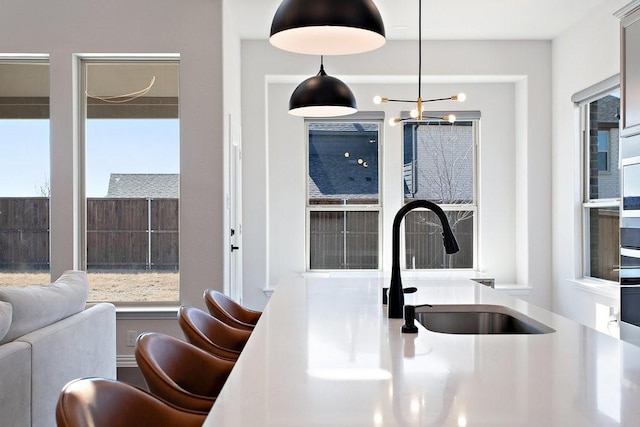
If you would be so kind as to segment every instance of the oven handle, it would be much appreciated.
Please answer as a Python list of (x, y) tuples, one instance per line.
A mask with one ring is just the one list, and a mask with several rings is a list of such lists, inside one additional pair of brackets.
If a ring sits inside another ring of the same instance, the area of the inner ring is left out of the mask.
[(620, 255), (635, 258), (640, 258), (640, 249), (634, 249), (622, 247), (620, 249)]

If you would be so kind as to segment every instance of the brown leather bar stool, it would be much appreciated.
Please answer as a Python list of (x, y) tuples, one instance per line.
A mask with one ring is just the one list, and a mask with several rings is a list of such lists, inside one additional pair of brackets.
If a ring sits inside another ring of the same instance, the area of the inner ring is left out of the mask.
[(252, 331), (254, 328), (262, 313), (258, 311), (251, 310), (243, 307), (219, 291), (206, 289), (203, 296), (208, 310), (210, 314), (231, 326), (240, 329)]
[(235, 363), (218, 358), (186, 342), (171, 336), (160, 333), (144, 333), (138, 337), (136, 343), (135, 356), (139, 367), (144, 377), (150, 392), (156, 396), (181, 408), (207, 413), (215, 401)]
[(125, 427), (132, 426), (143, 427), (172, 426), (189, 427), (200, 427), (204, 422), (207, 414), (184, 410), (176, 407), (155, 397), (144, 391), (130, 385), (110, 379), (100, 378), (82, 378), (71, 381), (65, 385), (59, 396), (56, 408), (56, 418), (58, 427)]
[(237, 360), (247, 341), (251, 334), (250, 331), (235, 328), (228, 325), (200, 309), (193, 307), (180, 306), (178, 316), (178, 322), (188, 342), (207, 352), (224, 359), (233, 361)]

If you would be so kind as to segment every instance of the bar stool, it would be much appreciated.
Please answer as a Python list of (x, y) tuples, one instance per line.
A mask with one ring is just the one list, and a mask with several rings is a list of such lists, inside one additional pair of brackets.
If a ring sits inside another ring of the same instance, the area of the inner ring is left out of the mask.
[(254, 328), (262, 313), (258, 311), (251, 310), (243, 307), (219, 291), (206, 289), (203, 296), (208, 310), (210, 314), (231, 326), (240, 329), (252, 331)]
[(247, 341), (251, 334), (250, 331), (235, 328), (228, 325), (200, 309), (193, 307), (180, 306), (178, 316), (178, 322), (188, 342), (207, 352), (224, 359), (233, 361), (237, 360)]
[(176, 406), (189, 410), (208, 413), (224, 384), (235, 363), (218, 358), (186, 342), (171, 336), (160, 333), (144, 333), (138, 337), (136, 342), (135, 355), (138, 365), (152, 394)]
[(169, 426), (200, 427), (204, 422), (207, 414), (184, 410), (176, 407), (155, 397), (144, 391), (125, 383), (103, 378), (79, 378), (71, 381), (64, 386), (59, 396), (56, 408), (56, 419), (58, 427), (120, 427), (129, 426), (146, 427)]

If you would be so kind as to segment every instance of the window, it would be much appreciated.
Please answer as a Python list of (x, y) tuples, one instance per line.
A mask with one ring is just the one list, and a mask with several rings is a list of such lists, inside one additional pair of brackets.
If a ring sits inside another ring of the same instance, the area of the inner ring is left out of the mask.
[(0, 231), (0, 286), (21, 286), (49, 282), (50, 267), (49, 244), (50, 153), (49, 144), (49, 66), (46, 60), (0, 59), (0, 144), (2, 152), (0, 156)]
[(144, 59), (122, 59), (114, 60), (85, 59), (82, 63), (85, 99), (84, 142), (85, 248), (84, 261), (91, 286), (89, 300), (128, 303), (153, 302), (175, 302), (179, 300), (179, 228), (179, 160), (180, 144), (179, 129), (178, 60), (174, 58)]
[(381, 120), (357, 120), (350, 116), (350, 120), (306, 121), (308, 154), (307, 207), (307, 230), (308, 270), (343, 269), (380, 269), (380, 222), (381, 218), (380, 187), (380, 136)]
[(583, 213), (584, 241), (584, 276), (617, 282), (619, 275), (619, 208), (620, 184), (618, 159), (619, 151), (619, 116), (620, 106), (619, 89), (614, 89), (581, 105), (583, 121), (584, 149), (584, 188)]
[(597, 135), (597, 156), (598, 172), (605, 172), (609, 171), (610, 165), (609, 159), (610, 155), (609, 143), (610, 131), (608, 130), (598, 130)]
[(408, 213), (403, 221), (405, 230), (405, 269), (424, 269), (475, 268), (475, 258), (477, 219), (477, 210), (475, 190), (476, 158), (475, 154), (478, 135), (478, 119), (468, 120), (464, 119), (453, 123), (441, 121), (409, 122), (404, 123), (404, 156), (403, 169), (405, 202), (417, 199), (429, 200), (441, 206), (445, 211), (461, 250), (456, 255), (446, 255), (442, 242), (442, 229), (435, 214), (427, 210), (416, 210)]

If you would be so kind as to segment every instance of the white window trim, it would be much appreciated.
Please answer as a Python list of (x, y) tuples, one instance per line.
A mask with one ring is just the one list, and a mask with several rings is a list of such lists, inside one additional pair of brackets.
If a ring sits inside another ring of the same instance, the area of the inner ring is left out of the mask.
[[(180, 65), (181, 61), (181, 54), (174, 53), (152, 54), (125, 54), (74, 54), (75, 72), (77, 77), (76, 106), (75, 116), (77, 125), (78, 138), (76, 150), (77, 154), (76, 167), (78, 179), (74, 197), (78, 208), (74, 209), (78, 214), (78, 219), (74, 228), (76, 245), (74, 256), (74, 265), (83, 270), (87, 271), (87, 213), (86, 178), (86, 129), (87, 109), (86, 94), (83, 88), (87, 88), (87, 81), (86, 64), (134, 62), (174, 63)], [(114, 302), (117, 311), (146, 313), (142, 318), (155, 318), (153, 313), (161, 313), (159, 318), (165, 318), (175, 311), (180, 302), (182, 291), (182, 285), (179, 277), (178, 301), (153, 301), (149, 302), (139, 301)]]
[[(480, 203), (478, 196), (479, 192), (478, 161), (480, 138), (480, 123), (481, 115), (480, 111), (461, 111), (456, 113), (457, 121), (474, 121), (473, 166), (473, 197), (474, 203), (465, 205), (459, 204), (438, 204), (445, 211), (473, 211), (473, 260), (472, 267), (466, 268), (436, 269), (408, 269), (406, 265), (406, 245), (404, 244), (405, 234), (405, 225), (403, 220), (400, 231), (400, 248), (401, 270), (408, 272), (438, 272), (461, 271), (478, 271), (479, 245), (480, 234), (478, 228), (479, 227)], [(444, 111), (436, 111), (428, 113), (431, 115), (438, 116), (444, 116), (448, 113)], [(404, 196), (404, 191), (402, 191), (402, 204), (405, 205)], [(408, 117), (409, 112), (403, 112), (403, 117)], [(404, 150), (404, 144), (402, 146)]]
[(581, 175), (581, 207), (580, 216), (582, 236), (582, 244), (580, 260), (582, 264), (579, 269), (580, 277), (569, 280), (578, 288), (609, 297), (609, 287), (618, 285), (618, 282), (592, 277), (590, 269), (591, 264), (589, 223), (591, 210), (595, 208), (620, 208), (620, 199), (590, 199), (589, 188), (589, 154), (586, 148), (589, 142), (589, 125), (590, 121), (589, 114), (589, 104), (620, 88), (620, 75), (617, 74), (605, 80), (574, 94), (571, 99), (580, 109), (580, 152)]
[[(359, 112), (349, 116), (325, 119), (319, 118), (310, 118), (305, 121), (305, 242), (305, 272), (310, 273), (339, 272), (347, 271), (352, 272), (378, 272), (383, 270), (383, 207), (382, 203), (383, 197), (383, 181), (384, 161), (383, 157), (384, 139), (384, 116), (377, 112)], [(308, 194), (309, 170), (309, 123), (322, 122), (344, 122), (375, 123), (379, 125), (378, 136), (378, 204), (320, 205), (310, 205)], [(332, 212), (373, 211), (378, 212), (378, 267), (374, 269), (311, 269), (310, 263), (311, 259), (310, 248), (310, 218), (311, 212)]]

